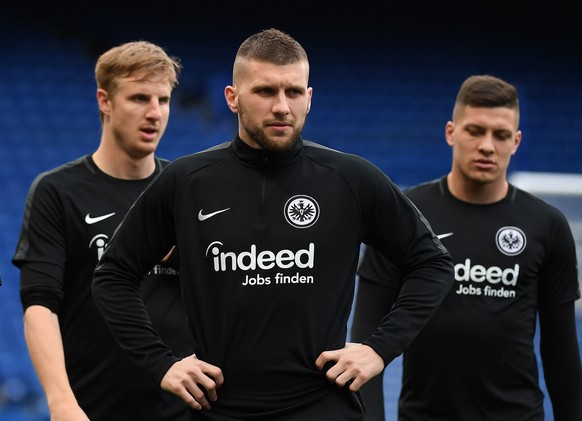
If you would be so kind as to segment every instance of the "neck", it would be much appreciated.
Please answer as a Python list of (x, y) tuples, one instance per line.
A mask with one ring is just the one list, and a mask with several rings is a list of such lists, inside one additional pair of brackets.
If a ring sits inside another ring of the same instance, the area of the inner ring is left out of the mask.
[(155, 162), (153, 153), (140, 158), (133, 158), (126, 154), (120, 151), (108, 151), (100, 146), (95, 153), (93, 153), (92, 157), (97, 167), (102, 171), (108, 175), (115, 178), (129, 180), (145, 179), (153, 174), (155, 170)]
[(451, 172), (447, 176), (448, 189), (454, 197), (462, 201), (475, 204), (489, 204), (497, 202), (506, 197), (510, 185), (504, 177), (492, 182), (480, 182), (468, 179), (468, 178), (456, 175)]

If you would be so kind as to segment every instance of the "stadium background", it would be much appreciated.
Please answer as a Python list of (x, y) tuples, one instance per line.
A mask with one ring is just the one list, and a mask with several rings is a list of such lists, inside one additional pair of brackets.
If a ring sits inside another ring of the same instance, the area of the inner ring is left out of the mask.
[[(542, 4), (481, 2), (385, 3), (348, 5), (299, 2), (241, 4), (166, 1), (157, 3), (80, 3), (75, 5), (24, 1), (3, 5), (0, 10), (0, 238), (0, 384), (0, 419), (7, 421), (48, 421), (43, 395), (31, 365), (22, 334), (22, 313), (18, 297), (18, 273), (10, 263), (18, 235), (27, 189), (37, 173), (94, 150), (100, 137), (93, 70), (98, 54), (117, 43), (143, 38), (160, 44), (182, 59), (184, 70), (174, 96), (169, 126), (157, 154), (171, 159), (228, 140), (235, 132), (236, 120), (225, 105), (222, 92), (230, 80), (232, 61), (240, 42), (251, 33), (271, 26), (287, 31), (305, 46), (311, 61), (310, 85), (314, 87), (313, 104), (303, 136), (307, 138), (344, 151), (357, 153), (373, 161), (402, 187), (442, 175), (450, 168), (450, 151), (444, 140), (444, 123), (449, 119), (456, 92), (464, 77), (474, 73), (492, 73), (517, 85), (521, 97), (523, 142), (510, 168), (511, 172), (582, 174), (582, 29), (573, 10), (556, 2)], [(571, 195), (547, 195), (547, 199), (562, 209), (569, 218), (577, 240), (579, 259), (582, 252), (582, 185)], [(385, 376), (388, 421), (394, 418), (400, 371), (398, 359), (388, 369)], [(546, 401), (549, 421), (552, 414)]]

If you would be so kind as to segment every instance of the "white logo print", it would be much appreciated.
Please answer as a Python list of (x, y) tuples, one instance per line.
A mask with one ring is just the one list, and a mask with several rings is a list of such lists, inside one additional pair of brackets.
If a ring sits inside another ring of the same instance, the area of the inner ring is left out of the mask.
[(448, 232), (450, 233), (446, 233), (437, 235), (437, 237), (439, 240), (442, 239), (449, 237), (453, 235), (453, 232)]
[(230, 208), (226, 208), (217, 211), (206, 214), (203, 214), (203, 210), (201, 209), (198, 214), (198, 217), (199, 221), (203, 221), (212, 217), (223, 212), (230, 210)]
[(206, 255), (212, 257), (214, 271), (219, 272), (243, 270), (243, 271), (256, 270), (269, 270), (274, 268), (287, 269), (295, 267), (300, 268), (313, 268), (315, 257), (315, 244), (310, 242), (307, 248), (294, 251), (287, 249), (277, 251), (265, 250), (257, 250), (256, 244), (251, 244), (250, 250), (241, 252), (225, 251), (220, 251), (224, 244), (219, 241), (214, 241), (206, 248)]
[(517, 227), (507, 226), (499, 229), (496, 235), (496, 244), (499, 250), (504, 254), (510, 256), (514, 256), (519, 254), (526, 248), (526, 237), (523, 231)]
[(116, 214), (115, 213), (115, 212), (112, 213), (96, 217), (91, 217), (89, 212), (85, 217), (85, 222), (88, 224), (93, 224), (104, 220)]
[(312, 198), (306, 195), (297, 195), (290, 198), (286, 203), (284, 207), (284, 214), (286, 219), (289, 224), (297, 228), (306, 228), (315, 224), (319, 217), (320, 211), (318, 203)]
[(99, 260), (101, 257), (103, 253), (108, 240), (108, 236), (104, 234), (96, 234), (90, 241), (89, 245), (89, 249), (91, 249), (94, 244), (97, 250), (97, 259)]

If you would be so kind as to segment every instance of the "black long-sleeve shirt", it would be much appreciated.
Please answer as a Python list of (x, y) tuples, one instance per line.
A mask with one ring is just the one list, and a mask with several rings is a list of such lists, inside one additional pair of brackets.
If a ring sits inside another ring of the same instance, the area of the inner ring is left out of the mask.
[[(556, 420), (582, 420), (582, 369), (576, 335), (574, 303), (580, 296), (575, 243), (567, 220), (559, 210), (538, 198), (510, 184), (506, 198), (491, 204), (472, 204), (457, 199), (449, 191), (445, 175), (439, 179), (421, 184), (405, 192), (429, 220), (435, 232), (450, 251), (455, 265), (455, 285), (433, 316), (404, 354), (402, 389), (398, 403), (399, 420), (544, 420), (543, 395), (539, 385), (538, 363), (534, 348), (536, 317), (539, 316), (541, 361)], [(358, 338), (370, 331), (373, 321), (382, 318), (382, 307), (391, 305), (390, 297), (398, 290), (402, 277), (397, 266), (387, 261), (374, 248), (366, 248), (359, 270), (360, 283), (352, 333)]]
[(245, 419), (270, 413), (273, 419), (330, 393), (330, 385), (314, 363), (321, 352), (344, 347), (361, 243), (373, 244), (389, 258), (398, 261), (410, 273), (395, 307), (376, 332), (362, 343), (370, 345), (388, 364), (404, 351), (449, 291), (453, 281), (451, 258), (418, 210), (380, 170), (364, 159), (301, 140), (290, 151), (276, 153), (253, 149), (239, 139), (175, 160), (156, 178), (127, 214), (96, 268), (92, 289), (96, 302), (123, 347), (159, 381), (177, 359), (152, 330), (136, 289), (143, 274), (174, 243), (180, 251), (180, 277), (190, 326), (199, 358), (222, 368), (225, 380), (211, 411)]

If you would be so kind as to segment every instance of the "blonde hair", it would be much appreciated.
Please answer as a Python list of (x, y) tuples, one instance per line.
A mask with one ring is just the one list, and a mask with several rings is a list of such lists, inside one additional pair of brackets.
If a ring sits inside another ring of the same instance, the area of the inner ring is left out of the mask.
[[(118, 79), (127, 77), (138, 72), (144, 74), (143, 78), (146, 79), (153, 76), (161, 76), (167, 78), (173, 88), (178, 84), (178, 80), (182, 66), (179, 59), (168, 55), (164, 49), (157, 45), (146, 41), (133, 41), (119, 45), (108, 50), (101, 55), (98, 59), (95, 68), (95, 79), (97, 84), (97, 88), (107, 91), (110, 95), (114, 95), (118, 87)], [(101, 121), (103, 121), (103, 116), (100, 112)]]

